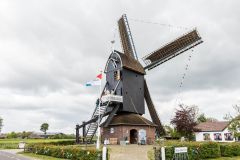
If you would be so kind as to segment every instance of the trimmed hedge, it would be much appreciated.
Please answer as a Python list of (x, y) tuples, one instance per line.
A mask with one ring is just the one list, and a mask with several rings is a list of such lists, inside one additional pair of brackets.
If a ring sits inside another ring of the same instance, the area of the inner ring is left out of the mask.
[[(174, 156), (174, 148), (177, 147), (188, 147), (188, 154), (189, 160), (195, 160), (211, 158), (216, 158), (221, 157), (221, 154), (220, 145), (221, 144), (212, 142), (208, 142), (206, 143), (180, 143), (175, 145), (169, 146), (166, 147), (165, 150), (166, 159), (168, 160), (172, 160)], [(160, 154), (160, 148), (155, 152), (159, 152), (156, 154)]]
[(50, 142), (48, 142), (40, 143), (42, 144), (55, 145), (65, 145), (63, 146), (68, 145), (74, 145), (75, 144), (75, 140), (66, 140), (62, 141)]
[[(207, 142), (182, 142), (184, 143), (174, 142), (176, 143), (171, 143), (171, 145), (165, 147), (165, 151), (166, 159), (168, 160), (172, 160), (174, 156), (174, 148), (177, 147), (188, 147), (188, 156), (190, 160), (196, 160), (212, 158), (225, 157), (227, 157), (240, 156), (240, 143), (238, 142), (231, 143), (227, 143)], [(160, 155), (160, 148), (157, 148), (156, 151), (155, 155)]]
[(101, 151), (97, 151), (96, 149), (88, 149), (86, 150), (76, 146), (58, 146), (42, 144), (30, 144), (29, 146), (28, 144), (26, 151), (29, 152), (37, 154), (49, 156), (58, 158), (62, 158), (76, 160), (97, 160), (99, 156), (100, 158), (101, 156)]
[(240, 144), (238, 143), (232, 143), (230, 144), (221, 144), (220, 146), (221, 152), (221, 156), (226, 157), (240, 156)]

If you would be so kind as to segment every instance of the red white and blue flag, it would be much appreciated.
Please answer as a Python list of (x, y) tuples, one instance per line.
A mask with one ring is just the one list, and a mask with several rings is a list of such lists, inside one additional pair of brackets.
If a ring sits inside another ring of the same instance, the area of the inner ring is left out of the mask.
[(102, 73), (97, 75), (95, 80), (90, 81), (86, 83), (86, 86), (100, 86), (101, 85)]

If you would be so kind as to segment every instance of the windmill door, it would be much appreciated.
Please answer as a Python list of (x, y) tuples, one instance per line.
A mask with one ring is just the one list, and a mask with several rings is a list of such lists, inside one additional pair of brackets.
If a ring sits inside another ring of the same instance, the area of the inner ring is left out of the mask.
[(142, 129), (140, 129), (138, 133), (138, 143), (141, 144), (146, 144), (146, 130)]
[(130, 132), (130, 144), (137, 144), (138, 140), (138, 133), (136, 129), (131, 129)]

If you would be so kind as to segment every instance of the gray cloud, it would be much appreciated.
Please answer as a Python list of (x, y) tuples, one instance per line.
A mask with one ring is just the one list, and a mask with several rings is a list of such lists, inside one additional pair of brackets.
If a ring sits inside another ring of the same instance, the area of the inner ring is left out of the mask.
[[(194, 49), (193, 55), (183, 88), (178, 89), (190, 51), (148, 72), (146, 78), (159, 114), (164, 122), (168, 123), (176, 106), (175, 100), (180, 96), (185, 103), (198, 105), (202, 111), (221, 119), (231, 108), (232, 104), (237, 103), (239, 99), (239, 58), (240, 48), (238, 44), (240, 40), (238, 34), (240, 26), (239, 19), (239, 10), (240, 2), (232, 1), (214, 0), (210, 2), (206, 0), (200, 1), (193, 1), (187, 0), (181, 1), (171, 0), (167, 2), (163, 1), (155, 1), (139, 0), (132, 1), (122, 0), (117, 2), (108, 0), (100, 1), (95, 0), (87, 1), (74, 1), (56, 0), (48, 1), (26, 0), (21, 1), (13, 0), (1, 0), (0, 5), (0, 89), (0, 114), (4, 119), (4, 132), (15, 130), (39, 130), (39, 125), (44, 121), (49, 121), (51, 130), (73, 132), (75, 123), (88, 119), (91, 115), (98, 92), (98, 88), (86, 88), (82, 85), (87, 81), (93, 79), (100, 69), (104, 67), (111, 50), (110, 40), (111, 42), (117, 22), (122, 13), (127, 13), (139, 57), (142, 57), (173, 39), (188, 31), (174, 27), (165, 27), (161, 25), (141, 23), (134, 21), (137, 19), (191, 28), (197, 27), (205, 42)], [(116, 49), (121, 50), (118, 34), (116, 32)], [(16, 126), (16, 119), (22, 119)]]

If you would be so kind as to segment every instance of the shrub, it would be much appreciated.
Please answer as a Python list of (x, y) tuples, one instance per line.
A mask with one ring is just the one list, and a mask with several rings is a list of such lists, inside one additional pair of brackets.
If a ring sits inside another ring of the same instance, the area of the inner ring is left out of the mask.
[(199, 147), (199, 157), (202, 158), (217, 158), (221, 156), (220, 147), (219, 143), (209, 142), (207, 143), (202, 143)]
[(29, 152), (42, 155), (50, 156), (58, 158), (72, 159), (75, 160), (94, 160), (98, 159), (98, 156), (101, 155), (101, 151), (98, 151), (94, 149), (90, 149), (86, 150), (76, 146), (58, 146), (42, 144), (30, 144), (29, 146), (28, 144), (26, 151)]
[(154, 151), (153, 150), (149, 150), (147, 153), (148, 160), (155, 160), (154, 157), (155, 159), (154, 155)]
[(165, 149), (165, 151), (166, 159), (170, 159), (169, 160), (173, 159), (174, 155), (174, 148), (177, 147), (188, 147), (188, 156), (190, 160), (206, 159), (209, 158), (217, 158), (221, 156), (220, 147), (221, 146), (217, 143), (212, 142), (202, 143), (197, 143), (195, 142), (191, 143), (187, 142), (189, 143), (184, 142), (186, 143), (177, 143), (176, 145), (168, 146)]
[(75, 144), (75, 140), (60, 140), (62, 141), (50, 142), (46, 142), (42, 144), (58, 145), (74, 145)]
[(236, 156), (240, 156), (240, 144), (236, 143), (233, 143), (229, 144), (224, 144), (220, 145), (221, 152), (221, 156), (228, 157)]
[(75, 135), (73, 134), (57, 134), (49, 137), (51, 138), (49, 139), (75, 139)]

